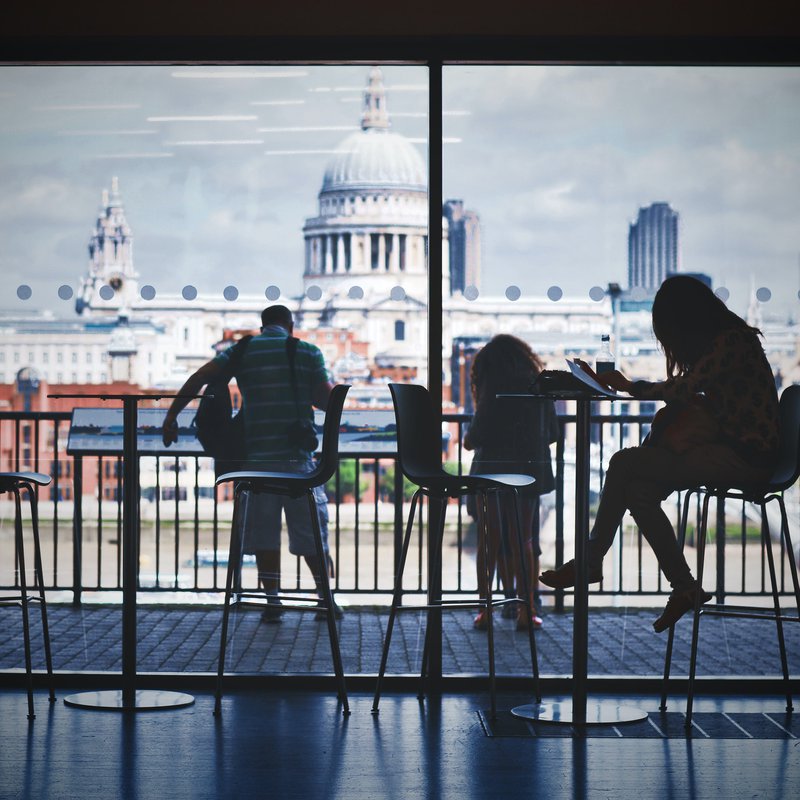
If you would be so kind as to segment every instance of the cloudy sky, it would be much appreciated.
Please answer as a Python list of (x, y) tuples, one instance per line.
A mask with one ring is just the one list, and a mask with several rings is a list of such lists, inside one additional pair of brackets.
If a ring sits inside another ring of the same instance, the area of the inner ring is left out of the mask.
[[(483, 228), (483, 293), (500, 294), (513, 283), (526, 295), (543, 295), (552, 284), (584, 297), (592, 286), (627, 281), (627, 228), (641, 206), (664, 200), (679, 212), (682, 269), (708, 273), (731, 293), (731, 307), (743, 312), (751, 285), (771, 290), (770, 313), (797, 313), (800, 270), (800, 68), (701, 68), (452, 66), (444, 75), (444, 193), (480, 213)], [(59, 285), (76, 286), (87, 264), (86, 247), (104, 189), (116, 175), (134, 239), (135, 262), (142, 282), (171, 293), (192, 282), (202, 292), (219, 292), (231, 282), (242, 291), (261, 293), (271, 283), (291, 295), (301, 291), (304, 219), (314, 215), (324, 168), (338, 144), (358, 125), (368, 67), (4, 67), (0, 72), (0, 269), (5, 280), (2, 308), (49, 307), (70, 315), (73, 305), (56, 298)], [(426, 154), (427, 71), (421, 66), (383, 68), (393, 129), (407, 136)], [(15, 294), (19, 284), (30, 285), (34, 295), (24, 303)]]

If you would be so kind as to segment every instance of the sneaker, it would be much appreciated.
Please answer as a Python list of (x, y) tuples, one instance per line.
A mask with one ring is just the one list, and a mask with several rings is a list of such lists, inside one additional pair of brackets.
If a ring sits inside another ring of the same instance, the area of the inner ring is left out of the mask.
[(474, 617), (473, 622), (473, 627), (477, 630), (484, 631), (488, 629), (488, 621), (490, 612), (485, 609), (483, 609)]
[[(516, 625), (516, 630), (520, 631), (528, 629), (528, 621), (524, 606), (519, 609)], [(543, 624), (542, 618), (538, 616), (534, 609), (530, 621), (534, 630), (542, 628)]]
[(268, 600), (268, 603), (262, 612), (261, 617), (261, 622), (267, 624), (276, 624), (281, 622), (283, 611), (281, 600)]
[(653, 624), (655, 632), (660, 633), (674, 625), (683, 615), (694, 609), (697, 593), (701, 592), (701, 605), (706, 603), (712, 599), (713, 595), (697, 586), (688, 589), (678, 590), (673, 590), (661, 615)]
[[(333, 610), (334, 618), (338, 620), (342, 619), (345, 616), (343, 611), (334, 600), (333, 603)], [(315, 620), (321, 621), (327, 619), (327, 612), (325, 609), (321, 609), (316, 612), (315, 616)]]
[[(567, 562), (557, 569), (544, 571), (540, 576), (541, 583), (555, 589), (573, 587), (576, 581), (576, 568), (574, 559)], [(588, 565), (588, 583), (597, 583), (602, 581), (602, 569)]]

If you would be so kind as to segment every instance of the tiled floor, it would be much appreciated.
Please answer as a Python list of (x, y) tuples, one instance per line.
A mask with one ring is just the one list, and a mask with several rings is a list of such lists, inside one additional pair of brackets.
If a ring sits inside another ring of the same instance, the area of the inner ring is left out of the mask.
[[(236, 673), (328, 673), (332, 671), (326, 623), (315, 621), (312, 613), (286, 613), (280, 625), (261, 624), (258, 610), (240, 610), (232, 633), (226, 669)], [(219, 606), (143, 606), (138, 611), (137, 669), (144, 672), (215, 672), (219, 645), (221, 614)], [(597, 608), (590, 611), (589, 674), (601, 676), (657, 676), (662, 674), (666, 634), (654, 634), (651, 625), (655, 610)], [(121, 614), (119, 605), (50, 605), (50, 617), (55, 669), (62, 671), (119, 671), (121, 667)], [(776, 676), (781, 672), (774, 625), (759, 620), (708, 618), (702, 621), (697, 674), (704, 676)], [(345, 672), (354, 675), (376, 673), (388, 614), (386, 608), (350, 607), (339, 626)], [(487, 668), (487, 634), (472, 629), (470, 611), (462, 610), (444, 613), (443, 667), (445, 674), (484, 674)], [(572, 672), (572, 613), (549, 613), (536, 636), (542, 675), (567, 676)], [(418, 671), (424, 639), (424, 614), (409, 611), (399, 616), (390, 654), (389, 672), (412, 673)], [(512, 620), (496, 619), (496, 654), (498, 675), (529, 675), (530, 659), (526, 634), (515, 631)], [(19, 608), (0, 607), (0, 671), (23, 667), (21, 626)], [(676, 626), (675, 675), (687, 674), (691, 624), (687, 617)], [(791, 675), (800, 677), (800, 624), (785, 625)], [(33, 609), (34, 665), (38, 669), (44, 664), (37, 608)]]

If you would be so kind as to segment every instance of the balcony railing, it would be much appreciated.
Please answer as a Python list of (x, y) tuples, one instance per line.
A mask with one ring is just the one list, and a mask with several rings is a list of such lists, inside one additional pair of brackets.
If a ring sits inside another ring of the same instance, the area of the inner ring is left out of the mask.
[[(86, 593), (105, 595), (121, 590), (122, 469), (120, 456), (68, 456), (66, 450), (70, 413), (0, 412), (0, 470), (35, 470), (51, 474), (54, 482), (39, 493), (45, 583), (48, 590), (69, 591), (76, 602)], [(189, 456), (141, 456), (139, 579), (142, 592), (217, 593), (224, 590), (232, 503), (214, 485), (211, 459)], [(383, 452), (341, 457), (340, 468), (328, 487), (330, 516), (329, 535), (335, 570), (333, 588), (340, 593), (364, 597), (391, 594), (411, 489), (399, 473), (394, 457)], [(766, 555), (759, 537), (760, 520), (751, 506), (719, 502), (712, 534), (714, 557), (708, 560), (703, 584), (714, 589), (719, 602), (730, 596), (768, 597)], [(543, 499), (541, 540), (544, 566), (561, 563), (572, 555), (575, 416), (561, 413), (559, 441), (553, 447), (557, 489)], [(650, 550), (636, 527), (626, 520), (605, 565), (605, 581), (590, 591), (609, 600), (654, 596), (668, 591)], [(456, 595), (475, 592), (475, 527), (463, 503), (450, 503), (443, 561), (443, 592)], [(639, 442), (651, 423), (652, 415), (592, 414), (592, 505), (596, 504), (609, 458), (616, 450)], [(420, 594), (426, 590), (426, 515), (422, 513), (410, 551), (404, 590)], [(13, 505), (7, 496), (0, 498), (0, 543), (7, 554), (0, 568), (0, 589), (16, 587), (19, 581), (13, 567)], [(469, 415), (444, 415), (451, 433), (449, 470), (468, 470), (461, 439)], [(306, 569), (286, 550), (283, 555), (282, 590), (307, 590), (310, 580)], [(791, 594), (788, 557), (781, 544), (779, 577), (783, 593)], [(792, 530), (798, 530), (797, 486), (787, 497)], [(256, 586), (256, 572), (253, 560), (245, 560), (244, 582)], [(676, 520), (681, 498), (677, 493), (665, 505)], [(692, 512), (687, 544), (691, 549), (699, 506)], [(555, 594), (556, 606), (564, 605), (564, 592)], [(770, 520), (775, 539), (778, 520)]]

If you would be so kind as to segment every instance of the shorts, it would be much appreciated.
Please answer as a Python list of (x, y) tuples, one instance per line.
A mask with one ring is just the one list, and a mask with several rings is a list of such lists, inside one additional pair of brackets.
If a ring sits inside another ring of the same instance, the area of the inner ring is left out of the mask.
[[(241, 494), (243, 529), (243, 553), (252, 554), (260, 550), (279, 550), (281, 545), (282, 515), (286, 516), (290, 553), (299, 556), (317, 556), (307, 497), (289, 498), (284, 496), (264, 493), (255, 494), (246, 491)], [(323, 486), (313, 488), (324, 551), (328, 555), (328, 501)], [(314, 463), (310, 458), (307, 462), (272, 462), (268, 465), (259, 465), (261, 469), (275, 471), (305, 473), (314, 470)]]

